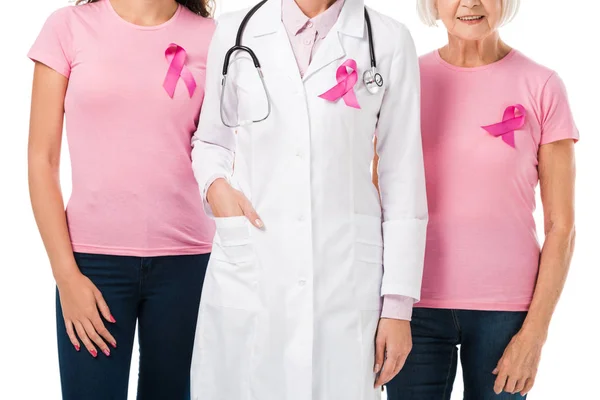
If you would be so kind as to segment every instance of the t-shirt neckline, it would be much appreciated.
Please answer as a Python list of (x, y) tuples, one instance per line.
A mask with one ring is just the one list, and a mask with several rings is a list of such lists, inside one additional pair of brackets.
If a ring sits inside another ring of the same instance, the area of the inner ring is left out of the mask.
[(161, 24), (148, 26), (134, 24), (122, 18), (116, 11), (113, 7), (110, 0), (103, 0), (104, 4), (114, 16), (122, 23), (126, 25), (135, 29), (142, 30), (158, 30), (166, 27), (176, 20), (181, 12), (182, 6), (180, 3), (177, 4), (177, 8), (175, 12), (172, 17), (168, 20)]
[(511, 49), (507, 55), (501, 59), (495, 62), (485, 65), (474, 67), (462, 67), (451, 64), (446, 61), (441, 57), (439, 49), (434, 50), (434, 55), (438, 62), (447, 68), (455, 71), (464, 72), (474, 72), (483, 70), (495, 67), (500, 65), (506, 62), (511, 59), (514, 55), (518, 53), (516, 49)]

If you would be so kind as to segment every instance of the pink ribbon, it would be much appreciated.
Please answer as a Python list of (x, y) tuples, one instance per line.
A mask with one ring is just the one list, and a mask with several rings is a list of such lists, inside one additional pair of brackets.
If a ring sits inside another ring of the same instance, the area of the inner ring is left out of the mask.
[[(516, 147), (515, 142), (515, 131), (523, 127), (525, 123), (526, 111), (524, 107), (520, 104), (518, 104), (507, 107), (504, 113), (502, 122), (482, 127), (482, 128), (495, 137), (501, 136), (504, 142), (514, 148)], [(517, 109), (521, 115), (517, 117), (516, 113)]]
[[(356, 95), (353, 89), (358, 80), (357, 65), (356, 61), (352, 59), (348, 59), (337, 69), (336, 78), (338, 84), (323, 94), (322, 93), (319, 97), (329, 101), (334, 102), (342, 98), (347, 106), (359, 109), (361, 108), (356, 97)], [(352, 72), (347, 72), (349, 67)]]
[(177, 44), (171, 43), (165, 52), (165, 55), (170, 64), (164, 81), (163, 86), (171, 98), (173, 98), (179, 77), (183, 80), (188, 90), (190, 98), (192, 97), (196, 88), (196, 82), (192, 74), (185, 65), (187, 54), (185, 50)]

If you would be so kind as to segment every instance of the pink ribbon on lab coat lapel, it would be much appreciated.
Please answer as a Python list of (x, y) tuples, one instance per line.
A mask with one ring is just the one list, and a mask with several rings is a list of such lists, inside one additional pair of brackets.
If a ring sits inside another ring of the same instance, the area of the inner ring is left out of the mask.
[(192, 74), (185, 64), (187, 57), (186, 51), (179, 45), (171, 43), (165, 52), (165, 55), (170, 64), (164, 81), (163, 86), (171, 98), (173, 98), (179, 77), (181, 78), (187, 87), (190, 97), (192, 97), (196, 88), (196, 82)]
[[(353, 89), (358, 80), (357, 65), (356, 61), (352, 59), (348, 59), (337, 69), (336, 76), (337, 84), (332, 88), (323, 94), (322, 93), (319, 97), (329, 101), (334, 102), (342, 98), (347, 106), (359, 109), (361, 108), (356, 97), (356, 95)], [(349, 67), (352, 72), (347, 72)]]
[[(510, 106), (505, 109), (502, 122), (482, 127), (482, 128), (495, 137), (501, 136), (504, 142), (514, 148), (516, 147), (515, 142), (515, 131), (523, 127), (525, 123), (526, 111), (524, 107), (520, 104), (515, 104), (517, 105)], [(516, 116), (517, 109), (520, 113), (520, 116)]]

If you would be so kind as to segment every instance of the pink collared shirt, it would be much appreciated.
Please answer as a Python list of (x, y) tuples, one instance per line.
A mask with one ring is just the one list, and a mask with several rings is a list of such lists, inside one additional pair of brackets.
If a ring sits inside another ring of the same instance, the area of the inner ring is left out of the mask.
[[(305, 15), (294, 0), (282, 0), (282, 20), (292, 47), (298, 66), (301, 76), (303, 76), (309, 66), (313, 56), (324, 39), (337, 21), (346, 0), (338, 0), (322, 13), (311, 19)], [(410, 320), (411, 318), (414, 299), (405, 296), (395, 295), (386, 295), (384, 299), (382, 313), (382, 317), (395, 319)]]
[(311, 19), (305, 15), (294, 0), (282, 0), (282, 20), (287, 33), (302, 76), (306, 72), (314, 54), (331, 29), (336, 23), (346, 0), (338, 0), (322, 13)]

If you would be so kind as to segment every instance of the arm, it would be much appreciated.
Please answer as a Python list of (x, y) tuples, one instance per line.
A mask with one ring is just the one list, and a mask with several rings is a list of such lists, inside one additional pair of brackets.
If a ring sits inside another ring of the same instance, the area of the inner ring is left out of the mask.
[[(383, 318), (405, 320), (411, 320), (413, 306), (415, 301), (412, 297), (397, 295), (390, 295), (392, 294), (384, 296), (382, 311), (381, 316)], [(379, 193), (379, 187), (377, 167), (379, 160), (377, 153), (377, 137), (374, 140), (374, 157), (372, 165), (372, 180)]]
[(35, 218), (51, 264), (52, 269), (59, 291), (68, 334), (74, 347), (79, 350), (77, 334), (92, 355), (97, 353), (92, 341), (105, 353), (110, 352), (106, 344), (100, 336), (110, 343), (116, 344), (115, 340), (106, 329), (98, 314), (98, 307), (107, 320), (112, 321), (110, 311), (98, 289), (79, 271), (73, 256), (59, 180), (59, 164), (64, 111), (63, 106), (68, 79), (64, 76), (43, 64), (36, 63), (33, 83), (28, 154), (29, 184), (31, 201)]
[(531, 305), (527, 317), (521, 330), (511, 341), (507, 347), (494, 373), (498, 375), (493, 389), (498, 393), (502, 391), (526, 393), (532, 389), (536, 375), (542, 347), (546, 339), (551, 318), (564, 285), (573, 251), (574, 235), (574, 198), (575, 176), (574, 143), (580, 137), (570, 109), (567, 92), (564, 84), (556, 73), (552, 73), (546, 82), (539, 96), (540, 138), (540, 147), (538, 151), (538, 167), (544, 215), (546, 239), (542, 250), (537, 281)]
[(551, 319), (565, 283), (573, 253), (575, 238), (574, 212), (575, 167), (574, 144), (572, 140), (565, 140), (542, 146), (539, 153), (539, 165), (541, 196), (544, 212), (544, 218), (545, 240), (541, 255), (540, 269), (531, 306), (523, 327), (524, 331), (539, 332), (541, 337), (546, 338)]
[[(398, 40), (398, 46), (393, 57), (390, 74), (379, 118), (376, 151), (379, 157), (376, 169), (383, 214), (384, 270), (382, 296), (398, 295), (418, 300), (420, 296), (427, 223), (428, 217), (420, 125), (420, 86), (418, 62), (413, 40), (406, 28), (402, 27)], [(386, 383), (402, 368), (412, 345), (409, 322), (390, 319), (381, 319), (376, 342), (376, 371), (378, 371), (387, 352), (387, 358), (375, 386)]]
[(539, 168), (541, 195), (544, 211), (545, 233), (546, 237), (542, 251), (538, 277), (532, 302), (528, 314), (521, 330), (512, 340), (507, 348), (494, 373), (498, 375), (495, 387), (496, 393), (505, 392), (527, 394), (533, 387), (541, 355), (542, 348), (546, 340), (551, 319), (565, 283), (573, 252), (575, 238), (574, 213), (575, 163), (574, 152), (574, 141), (567, 139), (543, 145), (539, 151)]
[(378, 171), (378, 167), (379, 157), (377, 153), (377, 137), (375, 137), (374, 140), (374, 157), (372, 163), (372, 181), (378, 192), (379, 194), (379, 186)]
[(384, 97), (379, 119), (376, 152), (379, 157), (376, 167), (377, 177), (383, 213), (384, 266), (382, 295), (402, 295), (418, 300), (420, 296), (425, 244), (428, 216), (420, 125), (420, 87), (418, 63), (413, 41), (409, 33), (404, 29), (404, 36), (399, 40), (398, 49), (392, 63), (387, 92)]
[(37, 63), (35, 67), (32, 94), (29, 141), (28, 146), (28, 170), (30, 197), (35, 218), (52, 267), (54, 278), (59, 283), (67, 280), (71, 277), (78, 274), (79, 270), (75, 262), (68, 231), (64, 205), (59, 180), (59, 166), (63, 125), (63, 104), (68, 80), (45, 65)]
[(221, 98), (222, 64), (229, 46), (224, 38), (224, 30), (222, 24), (218, 24), (212, 40), (208, 54), (206, 77), (206, 89), (197, 131), (192, 138), (192, 167), (199, 186), (206, 213), (215, 217), (229, 217), (246, 215), (251, 222), (258, 228), (262, 228), (263, 224), (250, 203), (241, 192), (231, 187), (229, 181), (233, 173), (233, 168), (236, 145), (235, 133), (233, 129), (226, 127), (221, 120)]

